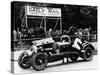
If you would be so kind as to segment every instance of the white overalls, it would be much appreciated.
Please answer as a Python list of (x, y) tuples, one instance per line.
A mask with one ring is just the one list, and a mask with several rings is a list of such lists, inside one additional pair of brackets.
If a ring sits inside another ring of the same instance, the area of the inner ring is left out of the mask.
[(72, 47), (77, 49), (80, 50), (81, 48), (79, 44), (82, 44), (82, 41), (78, 38), (76, 38), (73, 45), (72, 46)]

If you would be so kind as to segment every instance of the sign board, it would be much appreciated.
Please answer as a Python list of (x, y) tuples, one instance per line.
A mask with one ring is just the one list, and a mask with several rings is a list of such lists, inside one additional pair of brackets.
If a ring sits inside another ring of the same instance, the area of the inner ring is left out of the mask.
[(27, 15), (36, 16), (46, 16), (57, 17), (61, 17), (61, 9), (59, 8), (54, 8), (42, 7), (30, 6), (26, 6), (27, 11), (26, 9), (27, 13)]

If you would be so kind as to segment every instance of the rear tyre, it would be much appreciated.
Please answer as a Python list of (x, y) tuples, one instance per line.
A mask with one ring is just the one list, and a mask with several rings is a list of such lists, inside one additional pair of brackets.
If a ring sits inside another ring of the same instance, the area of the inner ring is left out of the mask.
[(38, 71), (45, 69), (45, 68), (47, 65), (48, 60), (47, 59), (47, 55), (41, 52), (34, 54), (32, 58), (32, 65), (33, 69), (37, 70)]
[(86, 47), (84, 50), (83, 54), (82, 55), (84, 60), (87, 61), (91, 61), (93, 57), (93, 49), (90, 47)]

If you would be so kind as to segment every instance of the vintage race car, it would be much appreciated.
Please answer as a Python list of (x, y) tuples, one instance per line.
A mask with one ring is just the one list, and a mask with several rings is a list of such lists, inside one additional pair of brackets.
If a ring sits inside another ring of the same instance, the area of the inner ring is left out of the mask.
[(45, 69), (48, 63), (51, 62), (52, 62), (64, 59), (65, 58), (70, 58), (72, 61), (73, 62), (77, 61), (78, 57), (81, 57), (83, 60), (88, 61), (92, 60), (93, 56), (93, 51), (94, 53), (95, 49), (91, 44), (87, 42), (83, 42), (82, 47), (81, 45), (81, 50), (75, 50), (72, 48), (72, 44), (73, 44), (71, 41), (69, 36), (67, 35), (62, 35), (59, 42), (54, 42), (56, 41), (52, 38), (47, 38), (40, 40), (32, 41), (33, 45), (27, 50), (22, 53), (19, 57), (18, 62), (19, 66), (24, 69), (29, 69), (32, 65), (33, 69), (34, 69), (38, 71)]

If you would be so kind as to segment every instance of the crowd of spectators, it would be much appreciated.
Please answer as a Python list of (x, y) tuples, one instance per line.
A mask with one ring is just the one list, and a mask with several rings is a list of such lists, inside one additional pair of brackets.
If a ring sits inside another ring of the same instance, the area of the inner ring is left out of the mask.
[(13, 40), (21, 39), (25, 39), (28, 38), (26, 39), (31, 38), (44, 37), (45, 37), (45, 32), (43, 27), (40, 28), (38, 27), (34, 29), (33, 27), (29, 28), (25, 28), (19, 29), (18, 27), (15, 31), (15, 28), (12, 33), (13, 37)]
[(75, 37), (75, 35), (79, 35), (83, 37), (83, 39), (88, 40), (86, 41), (97, 40), (97, 31), (96, 30), (92, 30), (91, 27), (87, 28), (77, 28), (72, 26), (67, 30), (61, 30), (63, 31), (59, 30), (54, 31), (56, 32), (52, 31), (52, 29), (50, 29), (49, 34), (48, 32), (49, 36), (56, 37), (58, 37), (62, 35), (69, 35), (71, 37)]
[(39, 38), (48, 36), (46, 37), (60, 37), (62, 35), (68, 35), (72, 37), (76, 36), (74, 35), (79, 35), (83, 36), (86, 40), (91, 40), (91, 35), (93, 35), (92, 38), (93, 40), (93, 38), (96, 39), (97, 39), (97, 35), (95, 34), (97, 34), (95, 30), (94, 32), (91, 28), (92, 27), (86, 28), (78, 28), (71, 26), (68, 30), (64, 30), (60, 31), (62, 30), (55, 30), (54, 32), (52, 28), (48, 29), (50, 30), (44, 31), (46, 30), (42, 27), (38, 28), (40, 27), (36, 27), (35, 30), (32, 26), (30, 29), (19, 29), (18, 27), (16, 31), (14, 28), (13, 33), (13, 38), (14, 40), (21, 39), (22, 39), (26, 37), (28, 38), (26, 39), (31, 38), (35, 38), (39, 37)]

